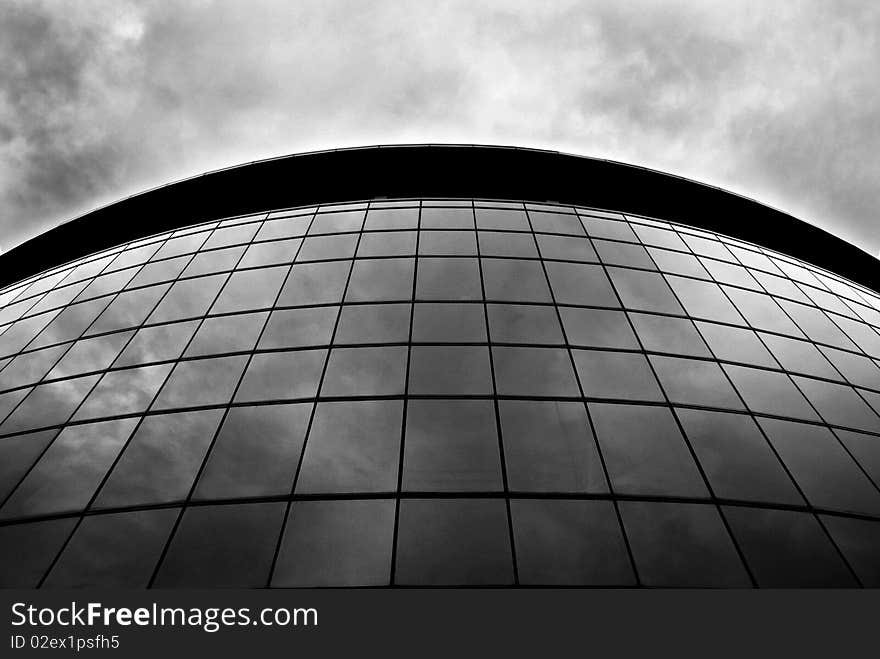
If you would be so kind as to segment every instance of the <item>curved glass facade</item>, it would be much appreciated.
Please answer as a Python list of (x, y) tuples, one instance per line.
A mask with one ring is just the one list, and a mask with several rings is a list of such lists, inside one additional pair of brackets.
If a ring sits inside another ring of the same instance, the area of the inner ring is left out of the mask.
[(826, 271), (755, 245), (684, 226), (607, 211), (514, 201), (406, 199), (283, 210), (202, 224), (131, 242), (52, 270), (0, 291), (0, 584), (6, 587), (397, 586), (472, 585), (791, 587), (880, 586), (880, 296)]

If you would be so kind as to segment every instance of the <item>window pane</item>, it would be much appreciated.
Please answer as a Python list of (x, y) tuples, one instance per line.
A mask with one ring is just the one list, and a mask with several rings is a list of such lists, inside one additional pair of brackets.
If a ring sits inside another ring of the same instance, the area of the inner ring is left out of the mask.
[(513, 500), (510, 505), (515, 538), (519, 580), (522, 585), (634, 585), (634, 576), (613, 505), (609, 502), (595, 501)]
[(853, 587), (855, 582), (833, 546), (813, 516), (805, 513), (789, 511), (732, 507), (724, 507), (724, 514), (759, 586), (773, 588), (836, 587)]
[(677, 408), (676, 412), (716, 496), (723, 498), (800, 505), (804, 502), (751, 416)]
[(0, 527), (0, 588), (36, 588), (40, 581), (69, 535), (76, 523), (76, 518), (67, 518), (27, 524), (20, 524)]
[(676, 274), (709, 279), (709, 276), (705, 269), (696, 257), (688, 254), (661, 249), (649, 248), (647, 250), (661, 272)]
[(96, 499), (95, 506), (100, 508), (162, 503), (183, 500), (187, 497), (222, 416), (222, 410), (206, 411), (150, 416), (145, 419), (135, 433), (109, 478)]
[(415, 305), (412, 332), (412, 341), (417, 342), (483, 342), (487, 340), (486, 335), (485, 316), (482, 304), (436, 304), (423, 303)]
[(106, 373), (82, 405), (74, 415), (73, 420), (79, 420), (143, 412), (147, 409), (172, 368), (173, 364), (161, 364)]
[(386, 347), (382, 348), (335, 348), (331, 351), (321, 392), (321, 396), (350, 396), (395, 395), (404, 393), (407, 352), (407, 347)]
[(285, 266), (270, 268), (265, 268), (235, 272), (231, 276), (211, 309), (211, 314), (227, 313), (246, 310), (272, 307), (289, 268)]
[(12, 494), (0, 512), (0, 517), (6, 518), (53, 513), (83, 509), (130, 434), (136, 423), (137, 419), (125, 419), (114, 421), (74, 426), (64, 429), (46, 451), (24, 480)]
[(292, 490), (294, 476), (300, 456), (312, 404), (291, 404), (231, 408), (227, 414), (194, 493), (194, 499), (205, 499), (286, 495)]
[(579, 402), (501, 400), (499, 406), (509, 489), (513, 491), (544, 492), (608, 492), (599, 456), (583, 403)]
[(417, 227), (419, 219), (419, 208), (402, 208), (400, 209), (370, 209), (367, 215), (365, 225), (365, 230), (390, 229), (413, 229)]
[(391, 343), (408, 341), (410, 320), (410, 304), (395, 304), (391, 305), (377, 304), (370, 305), (347, 305), (343, 307), (335, 340), (335, 344)]
[(645, 314), (634, 313), (629, 315), (638, 333), (645, 350), (703, 357), (710, 357), (711, 354), (690, 320)]
[(723, 367), (749, 408), (753, 411), (819, 421), (818, 417), (801, 394), (794, 386), (787, 375), (768, 371), (724, 364)]
[(40, 432), (4, 438), (0, 443), (0, 501), (4, 500), (31, 466), (43, 450), (56, 435), (58, 430), (49, 430)]
[(475, 225), (473, 210), (469, 208), (423, 208), (421, 214), (421, 228), (426, 229), (473, 229)]
[(292, 506), (271, 584), (276, 587), (307, 586), (380, 586), (389, 584), (395, 513), (395, 504), (393, 500), (297, 501)]
[(820, 518), (858, 576), (863, 586), (870, 588), (880, 587), (880, 524), (876, 521), (871, 521), (826, 515)]
[(84, 519), (49, 575), (45, 584), (47, 588), (68, 588), (105, 587), (139, 589), (146, 588), (179, 512), (178, 509), (159, 509), (89, 516)]
[(643, 246), (634, 244), (602, 240), (593, 240), (593, 244), (603, 264), (641, 268), (652, 270), (656, 270), (654, 263)]
[(178, 407), (224, 404), (229, 401), (247, 361), (247, 356), (224, 357), (226, 358), (203, 359), (178, 363), (153, 405), (153, 409), (166, 409)]
[(432, 499), (428, 500), (401, 500), (400, 505), (395, 583), (407, 585), (464, 585), (513, 584), (513, 570), (506, 507), (504, 501), (471, 499), (463, 500)]
[(345, 234), (309, 237), (304, 240), (297, 257), (297, 262), (316, 261), (331, 259), (348, 259), (354, 256), (358, 238), (358, 234), (354, 233)]
[(582, 236), (584, 235), (584, 230), (576, 215), (530, 210), (529, 209), (528, 214), (534, 231), (539, 232), (557, 233)]
[(573, 264), (549, 261), (546, 265), (556, 302), (562, 304), (569, 304), (612, 307), (620, 307), (619, 303), (610, 283), (601, 266)]
[(662, 393), (645, 357), (640, 354), (598, 351), (574, 350), (573, 354), (584, 395), (588, 397), (658, 401), (663, 400)]
[(475, 211), (476, 219), (476, 225), (481, 229), (491, 229), (525, 231), (530, 231), (528, 220), (526, 213), (520, 210), (501, 209), (477, 208)]
[[(113, 361), (134, 333), (130, 332), (122, 332), (89, 339), (83, 339), (74, 344), (71, 348), (49, 373), (49, 378), (66, 377), (106, 369)], [(6, 374), (10, 369), (6, 368), (0, 375), (0, 382), (4, 382)], [(17, 384), (24, 384), (26, 381), (21, 381)]]
[(546, 348), (492, 347), (497, 390), (499, 395), (534, 396), (579, 396), (580, 392), (575, 380), (568, 351), (560, 349)]
[(154, 586), (159, 588), (178, 587), (236, 587), (247, 588), (264, 587), (267, 583), (286, 504), (279, 502), (236, 505), (202, 506), (188, 508), (184, 514), (155, 580)]
[[(171, 284), (163, 284), (145, 288), (121, 292), (89, 328), (89, 333), (94, 334), (135, 327), (143, 323), (153, 308)], [(155, 322), (156, 318), (151, 319)]]
[(651, 356), (650, 360), (670, 402), (711, 407), (718, 407), (736, 409), (743, 409), (742, 403), (717, 363), (709, 361), (682, 359), (671, 357)]
[(804, 394), (816, 408), (826, 422), (871, 432), (880, 432), (880, 418), (850, 386), (795, 376), (794, 381)]
[(318, 307), (287, 310), (279, 310), (273, 311), (258, 344), (259, 349), (266, 349), (325, 345), (329, 344), (339, 307)]
[(265, 313), (254, 313), (208, 318), (203, 322), (193, 340), (185, 352), (186, 356), (200, 356), (252, 350), (269, 314)]
[(29, 394), (0, 426), (0, 435), (60, 424), (66, 422), (75, 409), (90, 391), (100, 376), (94, 375), (39, 385), (31, 390)]
[(420, 231), (418, 250), (419, 255), (436, 256), (475, 256), (477, 252), (476, 233), (472, 231)]
[(321, 403), (316, 408), (296, 489), (298, 493), (322, 493), (395, 491), (397, 487), (403, 401), (346, 401)]
[(482, 293), (478, 263), (476, 259), (466, 258), (420, 258), (418, 264), (416, 295), (417, 299), (458, 300), (477, 300), (482, 299)]
[(723, 293), (719, 286), (713, 283), (673, 276), (668, 276), (667, 280), (689, 315), (699, 318), (740, 325), (744, 324), (743, 319)]
[(501, 470), (494, 407), (490, 401), (451, 400), (411, 400), (408, 406), (404, 455), (403, 488), (409, 491), (496, 491), (502, 489)]
[(752, 327), (799, 337), (803, 336), (799, 329), (783, 312), (770, 296), (725, 286), (724, 289), (742, 314)]
[(296, 256), (302, 241), (297, 239), (251, 244), (238, 266), (239, 269), (291, 263)]
[(575, 238), (568, 236), (562, 236), (543, 234), (536, 235), (542, 258), (584, 262), (598, 262), (598, 257), (588, 239), (583, 238)]
[(359, 231), (363, 224), (365, 216), (365, 210), (346, 210), (342, 212), (336, 212), (328, 213), (320, 212), (314, 217), (308, 234), (329, 234), (347, 231)]
[(305, 264), (297, 264), (293, 266), (277, 302), (277, 306), (293, 306), (332, 303), (340, 303), (350, 268), (352, 262), (340, 262)]
[(326, 350), (303, 350), (290, 352), (277, 352), (254, 355), (236, 394), (235, 402), (244, 402), (312, 397), (316, 395), (320, 377), (326, 355)]
[(416, 246), (416, 233), (411, 231), (384, 231), (375, 233), (366, 233), (362, 235), (357, 252), (357, 257), (396, 256), (410, 256), (415, 254)]
[(834, 369), (828, 361), (819, 351), (814, 344), (806, 341), (775, 335), (761, 333), (761, 338), (785, 370), (793, 372), (798, 372), (825, 378), (840, 380), (840, 376)]
[(234, 268), (245, 250), (244, 246), (230, 248), (198, 253), (192, 260), (183, 272), (182, 276), (189, 277), (211, 273), (226, 271)]
[(750, 587), (750, 580), (715, 506), (695, 504), (623, 501), (618, 505), (642, 583), (649, 586), (734, 587)]
[[(816, 341), (851, 350), (857, 350), (855, 344), (824, 314), (819, 309), (780, 299), (779, 303), (805, 333), (810, 338)], [(803, 335), (798, 331), (792, 334), (798, 336)]]
[(215, 275), (211, 276), (179, 281), (174, 284), (149, 318), (149, 323), (157, 323), (202, 316), (206, 313), (227, 277), (226, 275)]
[(880, 493), (864, 475), (828, 429), (818, 426), (766, 419), (759, 419), (760, 424), (808, 499), (814, 506), (876, 515), (880, 513)]
[(717, 358), (723, 360), (741, 362), (775, 368), (779, 366), (758, 338), (757, 334), (749, 329), (732, 327), (711, 323), (697, 322), (696, 325)]
[(524, 343), (547, 344), (563, 344), (563, 338), (556, 310), (553, 306), (507, 305), (490, 304), (487, 308), (492, 341), (496, 343)]
[[(39, 382), (51, 368), (54, 374), (49, 378), (60, 377), (55, 373), (58, 369), (52, 367), (68, 350), (69, 344), (57, 346), (17, 355), (6, 368), (0, 371), (0, 390), (11, 389)], [(63, 371), (60, 376), (64, 376)]]
[(618, 493), (631, 494), (706, 497), (707, 491), (689, 451), (671, 413), (668, 408), (590, 403), (589, 408), (614, 491)]
[(540, 263), (536, 261), (530, 261), (510, 259), (482, 259), (483, 273), (487, 299), (494, 300), (532, 302), (550, 302), (551, 300), (546, 277)]
[(875, 483), (880, 483), (880, 444), (877, 440), (876, 436), (842, 430), (834, 430), (837, 436)]
[(142, 328), (137, 333), (113, 365), (117, 367), (135, 365), (145, 363), (175, 359), (179, 356), (199, 325), (199, 321), (188, 321), (179, 323), (168, 324)]
[(409, 393), (414, 394), (442, 394), (455, 395), (478, 394), (490, 395), (492, 391), (488, 349), (484, 347), (464, 346), (413, 346), (411, 354), (409, 384)]
[(610, 267), (608, 271), (624, 306), (628, 308), (674, 314), (682, 314), (682, 310), (662, 276), (654, 273)]
[(634, 349), (638, 348), (638, 343), (624, 312), (603, 310), (560, 307), (559, 309), (569, 344), (603, 348), (627, 348)]
[(412, 287), (414, 264), (414, 259), (371, 259), (355, 261), (353, 270), (346, 295), (346, 301), (401, 300), (410, 300), (412, 296)]
[(587, 234), (594, 238), (603, 238), (628, 241), (633, 242), (638, 242), (638, 239), (628, 223), (620, 221), (616, 221), (595, 217), (581, 215), (581, 220), (586, 230)]
[(482, 256), (501, 256), (527, 258), (537, 258), (538, 254), (533, 236), (529, 233), (513, 233), (480, 231), (478, 235), (480, 252)]

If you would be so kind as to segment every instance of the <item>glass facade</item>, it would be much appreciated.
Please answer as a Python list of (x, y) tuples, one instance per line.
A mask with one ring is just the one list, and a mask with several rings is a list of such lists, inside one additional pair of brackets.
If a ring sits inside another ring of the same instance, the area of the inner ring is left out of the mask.
[(0, 586), (234, 587), (504, 585), (696, 587), (880, 586), (880, 295), (831, 273), (754, 244), (659, 220), (555, 204), (473, 199), (388, 199), (271, 212), (215, 221), (136, 240), (40, 274), (0, 290)]

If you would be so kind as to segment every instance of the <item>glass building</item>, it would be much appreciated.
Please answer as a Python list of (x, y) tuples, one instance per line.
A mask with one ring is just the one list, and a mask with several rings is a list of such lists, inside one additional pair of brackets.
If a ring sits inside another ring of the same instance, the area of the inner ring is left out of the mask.
[(424, 145), (368, 148), (292, 156), (208, 174), (126, 199), (58, 227), (0, 257), (0, 585), (7, 587), (583, 586), (620, 587), (875, 587), (880, 585), (880, 270), (875, 259), (829, 234), (756, 202), (688, 180), (630, 166), (557, 153), (494, 147)]

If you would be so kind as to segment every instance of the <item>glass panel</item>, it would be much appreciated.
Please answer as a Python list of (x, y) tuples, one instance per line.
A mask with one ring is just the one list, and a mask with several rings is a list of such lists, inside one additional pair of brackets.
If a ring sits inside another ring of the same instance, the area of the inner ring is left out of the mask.
[(711, 354), (690, 320), (644, 314), (634, 313), (629, 315), (638, 333), (645, 350), (696, 356), (701, 357), (711, 357)]
[(774, 355), (784, 369), (793, 372), (798, 372), (825, 378), (840, 380), (840, 376), (813, 343), (776, 335), (761, 333), (760, 337)]
[(0, 501), (4, 501), (9, 494), (49, 443), (57, 435), (57, 429), (4, 438), (0, 443)]
[(407, 585), (511, 585), (513, 581), (513, 568), (505, 501), (472, 499), (462, 500), (430, 499), (426, 500), (401, 500), (400, 507), (395, 583)]
[(753, 411), (818, 421), (818, 417), (800, 392), (796, 389), (787, 375), (768, 371), (724, 364), (723, 368), (744, 400), (747, 406)]
[(135, 426), (137, 419), (125, 419), (94, 424), (71, 426), (62, 431), (6, 502), (0, 514), (4, 519), (84, 509), (88, 502)]
[(664, 272), (672, 274), (676, 274), (709, 279), (709, 275), (695, 256), (661, 249), (657, 249), (648, 247), (648, 251), (659, 269)]
[(400, 209), (370, 209), (366, 217), (365, 230), (390, 229), (413, 229), (417, 227), (419, 218), (419, 208), (402, 208)]
[[(113, 361), (134, 333), (130, 332), (122, 332), (109, 335), (77, 341), (49, 373), (49, 379), (71, 376), (106, 369)], [(4, 381), (6, 373), (11, 369), (7, 368), (0, 375), (0, 382)]]
[(419, 238), (418, 251), (419, 255), (436, 256), (475, 256), (477, 252), (476, 233), (472, 231), (421, 231)]
[(416, 246), (416, 233), (411, 231), (384, 231), (377, 233), (366, 233), (362, 235), (357, 252), (357, 257), (398, 256), (409, 256), (415, 254)]
[(92, 515), (85, 518), (44, 583), (47, 588), (70, 588), (103, 587), (139, 589), (146, 588), (159, 558), (179, 513), (177, 508), (128, 512), (119, 514)]
[(513, 491), (538, 492), (608, 492), (601, 462), (583, 403), (579, 402), (502, 400), (498, 403), (504, 444), (504, 454), (509, 488)]
[(487, 341), (484, 309), (481, 304), (434, 304), (422, 303), (415, 305), (412, 332), (412, 341), (417, 342), (483, 342)]
[(663, 395), (645, 357), (639, 354), (598, 351), (574, 350), (573, 354), (577, 370), (585, 396), (618, 399), (629, 399), (663, 401)]
[(466, 258), (419, 258), (416, 293), (417, 299), (458, 300), (482, 300), (482, 293), (478, 263), (476, 259)]
[(194, 499), (206, 499), (286, 495), (291, 492), (311, 409), (311, 403), (230, 408), (200, 477), (194, 495)]
[(674, 276), (668, 276), (667, 281), (670, 285), (688, 314), (695, 317), (727, 323), (742, 325), (744, 321), (717, 284)]
[(705, 497), (708, 493), (679, 429), (669, 409), (660, 407), (602, 404), (589, 403), (589, 407), (597, 436), (615, 492), (626, 494)]
[(708, 258), (702, 258), (702, 263), (716, 281), (757, 291), (763, 291), (760, 286), (746, 269), (741, 266)]
[(325, 345), (329, 345), (339, 307), (318, 307), (287, 310), (274, 310), (259, 341), (258, 348), (265, 349)]
[(684, 313), (661, 275), (647, 272), (610, 267), (608, 272), (621, 299), (624, 307), (664, 313), (679, 314)]
[(258, 267), (290, 263), (295, 259), (301, 243), (301, 239), (291, 239), (262, 243), (252, 244), (247, 251), (237, 267), (242, 268)]
[(750, 587), (750, 580), (718, 512), (714, 506), (698, 504), (623, 501), (618, 505), (642, 583), (649, 586), (734, 587)]
[(421, 228), (426, 229), (473, 229), (475, 225), (473, 210), (469, 208), (423, 208), (421, 214)]
[(143, 412), (147, 409), (172, 368), (172, 363), (110, 372), (107, 372), (74, 415), (73, 420), (82, 420), (110, 416)]
[(880, 432), (880, 418), (850, 386), (795, 376), (794, 381), (808, 399), (828, 423), (871, 432)]
[(312, 261), (332, 259), (348, 259), (354, 256), (358, 238), (358, 233), (309, 237), (304, 240), (297, 257), (297, 262)]
[(517, 343), (560, 344), (564, 343), (561, 329), (555, 308), (551, 306), (507, 305), (490, 304), (487, 308), (492, 341), (496, 343)]
[(632, 242), (639, 242), (637, 237), (628, 223), (620, 221), (610, 221), (607, 219), (582, 215), (581, 220), (586, 230), (587, 234), (594, 238), (602, 238), (629, 241)]
[(211, 308), (211, 313), (216, 314), (271, 307), (274, 303), (288, 270), (286, 266), (279, 267), (233, 272), (216, 301)]
[(40, 385), (34, 388), (27, 397), (3, 423), (0, 427), (0, 434), (9, 434), (36, 428), (52, 426), (66, 422), (76, 408), (98, 380), (99, 375), (89, 376)]
[[(847, 379), (850, 383), (861, 386), (880, 390), (880, 370), (875, 362), (864, 356), (831, 348), (821, 348), (821, 351)], [(840, 379), (836, 375), (834, 379)]]
[(128, 366), (145, 363), (175, 359), (180, 355), (199, 325), (198, 320), (155, 326), (140, 329), (115, 362), (114, 366)]
[(346, 295), (346, 301), (399, 300), (410, 300), (412, 296), (413, 284), (414, 259), (371, 259), (355, 261), (353, 270)]
[(579, 220), (575, 215), (529, 210), (528, 213), (534, 231), (538, 232), (557, 233), (582, 236), (584, 235), (584, 230)]
[(28, 524), (20, 524), (0, 527), (0, 588), (36, 588), (48, 568), (65, 542), (76, 523), (76, 518), (67, 518)]
[(593, 240), (593, 245), (602, 262), (613, 265), (657, 270), (654, 263), (643, 246), (634, 244), (602, 240)]
[(766, 419), (760, 419), (760, 424), (808, 499), (814, 506), (876, 515), (880, 513), (880, 493), (864, 475), (828, 429), (818, 426)]
[(185, 511), (153, 585), (158, 588), (177, 587), (230, 587), (253, 588), (267, 585), (286, 504), (281, 502), (235, 505), (203, 506), (189, 508)]
[(758, 338), (757, 334), (753, 330), (702, 322), (696, 322), (695, 324), (717, 358), (723, 360), (741, 362), (774, 368), (778, 368), (778, 364)]
[(403, 407), (403, 401), (347, 401), (321, 403), (317, 406), (311, 428), (296, 489), (297, 493), (393, 492), (397, 489), (399, 452)]
[(585, 265), (555, 262), (547, 262), (546, 266), (556, 302), (562, 304), (570, 304), (596, 306), (619, 307), (619, 302), (602, 267), (597, 265)]
[(848, 450), (862, 467), (875, 484), (880, 483), (880, 442), (876, 436), (836, 429), (834, 432)]
[(494, 407), (491, 401), (451, 400), (410, 400), (407, 413), (402, 487), (409, 491), (497, 491), (503, 489)]
[(326, 350), (304, 350), (289, 352), (277, 352), (254, 355), (247, 370), (235, 397), (236, 402), (244, 402), (312, 397), (316, 395), (326, 355)]
[(208, 318), (204, 321), (186, 351), (185, 356), (200, 356), (252, 350), (269, 314), (265, 312)]
[(410, 304), (372, 304), (370, 305), (347, 305), (343, 307), (335, 340), (335, 345), (350, 343), (354, 344), (407, 342), (409, 337), (410, 315)]
[(384, 348), (334, 348), (331, 352), (321, 392), (321, 396), (340, 396), (391, 395), (402, 394), (404, 390), (407, 353), (407, 347), (386, 347)]
[(179, 281), (175, 283), (153, 312), (149, 318), (149, 323), (157, 323), (202, 316), (206, 313), (226, 279), (228, 275), (224, 274)]
[(314, 219), (309, 230), (309, 234), (315, 234), (336, 233), (348, 231), (359, 231), (363, 225), (365, 216), (365, 210), (350, 210), (346, 209), (342, 212), (337, 212), (329, 213), (319, 212)]
[(798, 337), (804, 336), (797, 327), (783, 312), (770, 296), (725, 286), (723, 288), (752, 327)]
[(805, 513), (791, 511), (724, 507), (724, 512), (740, 548), (759, 586), (772, 588), (837, 587), (851, 587), (856, 584), (842, 560), (813, 516)]
[(187, 497), (222, 416), (222, 409), (186, 413), (158, 415), (146, 417), (135, 433), (98, 496), (94, 505), (98, 508), (120, 507), (181, 501)]
[(179, 362), (153, 404), (153, 409), (164, 409), (205, 405), (225, 404), (229, 401), (247, 361), (246, 355), (229, 357)]
[(880, 587), (880, 522), (824, 515), (820, 518), (856, 573), (863, 586), (870, 588)]
[(624, 312), (615, 311), (561, 307), (559, 309), (569, 344), (603, 348), (625, 348), (634, 349), (638, 348), (638, 343)]
[(181, 276), (188, 277), (224, 271), (233, 269), (238, 262), (245, 249), (244, 246), (230, 248), (195, 254), (195, 256), (183, 272)]
[(529, 302), (550, 302), (551, 300), (546, 277), (540, 263), (533, 261), (506, 259), (482, 259), (483, 274), (487, 299)]
[(110, 304), (101, 315), (89, 328), (89, 334), (101, 333), (138, 326), (143, 323), (156, 304), (169, 288), (170, 283), (146, 288), (121, 292)]
[(411, 353), (409, 384), (409, 393), (414, 394), (439, 394), (456, 395), (479, 394), (490, 395), (492, 391), (488, 349), (484, 347), (462, 346), (413, 346)]
[(585, 585), (634, 585), (634, 577), (613, 504), (603, 501), (589, 501), (515, 500), (510, 503), (515, 539), (519, 581), (522, 585), (555, 585), (562, 586)]
[(69, 348), (70, 343), (53, 347), (17, 355), (6, 368), (0, 371), (0, 390), (12, 389), (37, 382), (42, 379), (53, 366)]
[(262, 224), (258, 222), (254, 222), (248, 224), (219, 228), (214, 231), (203, 246), (203, 249), (208, 249), (250, 242)]
[(140, 287), (176, 279), (192, 258), (190, 254), (181, 257), (150, 263), (144, 266), (132, 280), (127, 284), (126, 288), (131, 288)]
[(632, 223), (631, 227), (639, 237), (643, 243), (656, 246), (684, 251), (689, 251), (688, 247), (674, 231)]
[[(858, 350), (854, 343), (818, 309), (780, 299), (779, 303), (807, 335), (811, 339), (846, 349)], [(796, 336), (801, 336), (799, 331)]]
[(477, 208), (475, 211), (477, 227), (481, 229), (516, 230), (517, 231), (531, 231), (526, 214), (522, 211), (509, 209), (499, 209)]
[(548, 348), (492, 347), (497, 390), (498, 395), (531, 396), (579, 396), (580, 392), (575, 380), (568, 351), (560, 349)]
[(526, 258), (537, 258), (538, 254), (533, 236), (525, 233), (509, 233), (481, 231), (478, 234), (480, 252), (482, 256), (500, 256)]
[(388, 585), (390, 576), (395, 512), (394, 500), (353, 500), (349, 501), (297, 501), (292, 506), (272, 580), (272, 587), (306, 586), (375, 586)]
[(670, 402), (693, 405), (739, 409), (743, 409), (742, 403), (717, 363), (708, 361), (684, 359), (669, 357), (651, 356), (650, 360)]
[(541, 255), (544, 259), (554, 259), (584, 262), (598, 262), (598, 257), (588, 239), (542, 234), (537, 234), (536, 238), (540, 249)]
[(798, 505), (804, 502), (751, 416), (678, 408), (676, 412), (714, 492), (720, 498), (737, 499)]

